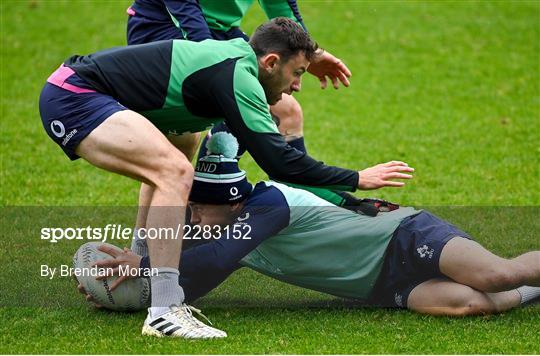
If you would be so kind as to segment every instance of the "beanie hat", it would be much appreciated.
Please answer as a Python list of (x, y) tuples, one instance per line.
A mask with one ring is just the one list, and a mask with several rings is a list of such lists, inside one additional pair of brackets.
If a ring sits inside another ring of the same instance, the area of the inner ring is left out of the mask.
[(211, 204), (227, 204), (240, 202), (247, 198), (252, 190), (252, 185), (247, 181), (245, 171), (239, 169), (236, 157), (239, 146), (237, 140), (232, 134), (224, 132), (219, 132), (212, 135), (206, 145), (207, 151), (207, 155), (198, 160), (195, 170), (194, 180), (189, 200), (196, 203)]

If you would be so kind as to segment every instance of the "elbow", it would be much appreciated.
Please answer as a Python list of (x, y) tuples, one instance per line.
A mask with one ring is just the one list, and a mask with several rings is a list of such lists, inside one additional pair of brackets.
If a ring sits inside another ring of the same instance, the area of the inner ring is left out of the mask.
[(290, 173), (288, 174), (286, 169), (282, 165), (270, 163), (271, 164), (267, 163), (260, 165), (270, 178), (276, 180), (281, 180), (286, 181), (290, 180)]

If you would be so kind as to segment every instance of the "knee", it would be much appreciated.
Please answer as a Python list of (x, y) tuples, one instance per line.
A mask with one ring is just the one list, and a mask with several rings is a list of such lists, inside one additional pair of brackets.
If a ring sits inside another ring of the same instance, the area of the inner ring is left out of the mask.
[(293, 100), (289, 100), (285, 103), (287, 103), (286, 110), (287, 116), (290, 120), (291, 122), (295, 122), (297, 125), (302, 126), (303, 122), (303, 112), (301, 107), (299, 103), (292, 97), (290, 98)]
[(480, 284), (477, 288), (485, 292), (499, 292), (515, 288), (523, 284), (524, 275), (527, 273), (527, 269), (519, 263), (511, 261), (507, 263), (501, 264), (484, 273), (480, 276), (481, 280)]
[(156, 187), (166, 188), (168, 190), (176, 190), (191, 189), (194, 173), (193, 167), (183, 154), (174, 149), (170, 149), (168, 153), (163, 153), (157, 161), (156, 166), (151, 179), (153, 183)]
[(280, 132), (285, 136), (302, 136), (303, 130), (303, 113), (300, 104), (291, 96), (284, 96), (284, 100), (271, 108), (272, 114), (277, 123)]
[(477, 291), (472, 290), (471, 292), (463, 295), (460, 299), (456, 300), (450, 308), (449, 315), (454, 316), (458, 316), (483, 315), (492, 313), (496, 311), (495, 306), (485, 294)]

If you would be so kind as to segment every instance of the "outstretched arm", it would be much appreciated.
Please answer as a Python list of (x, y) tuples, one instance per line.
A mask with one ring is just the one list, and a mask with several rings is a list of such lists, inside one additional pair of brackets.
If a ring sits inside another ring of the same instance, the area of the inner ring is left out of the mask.
[(244, 68), (236, 68), (234, 75), (234, 92), (227, 95), (216, 95), (219, 104), (224, 110), (227, 124), (231, 131), (239, 141), (250, 153), (259, 166), (271, 177), (281, 181), (315, 187), (347, 191), (353, 191), (357, 189), (375, 189), (387, 186), (403, 186), (404, 182), (395, 182), (390, 179), (408, 179), (413, 177), (408, 174), (414, 170), (405, 163), (394, 161), (372, 167), (359, 172), (334, 166), (329, 166), (290, 146), (279, 132), (270, 115), (262, 87), (253, 79), (249, 81), (242, 77), (250, 77), (243, 72)]
[[(182, 252), (180, 267), (180, 282), (185, 291), (187, 300), (191, 301), (203, 296), (219, 285), (232, 273), (240, 267), (239, 262), (265, 240), (270, 237), (277, 234), (289, 224), (290, 211), (283, 194), (273, 187), (268, 187), (262, 194), (258, 194), (256, 199), (250, 198), (250, 205), (244, 207), (243, 211), (234, 223), (228, 226), (229, 231), (234, 231), (236, 225), (238, 231), (242, 231), (241, 238), (237, 239), (232, 236), (226, 236), (222, 230), (221, 238), (191, 248)], [(149, 257), (144, 257), (141, 261), (141, 268), (150, 267)]]

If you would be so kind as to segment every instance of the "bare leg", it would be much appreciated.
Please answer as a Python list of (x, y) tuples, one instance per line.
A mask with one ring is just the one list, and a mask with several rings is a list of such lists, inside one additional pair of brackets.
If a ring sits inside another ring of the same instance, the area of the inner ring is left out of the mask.
[[(169, 142), (163, 134), (144, 117), (132, 111), (122, 111), (114, 114), (87, 136), (80, 144), (77, 149), (77, 154), (95, 166), (131, 177), (143, 182), (154, 188), (151, 200), (146, 224), (147, 228), (168, 228), (177, 229), (183, 222), (184, 211), (181, 207), (185, 208), (193, 176), (193, 169), (186, 157)], [(178, 239), (156, 239), (148, 240), (152, 267), (167, 267), (178, 268), (182, 240), (180, 235)]]
[(431, 279), (419, 285), (413, 289), (409, 296), (407, 304), (408, 308), (417, 312), (434, 315), (460, 316), (499, 313), (510, 309), (520, 305), (520, 296), (516, 289), (497, 293), (487, 293), (476, 290), (468, 286), (446, 279)]
[(146, 222), (148, 215), (148, 211), (154, 191), (154, 189), (152, 186), (145, 183), (141, 183), (139, 194), (138, 211), (136, 223), (136, 228), (146, 228)]
[(269, 108), (275, 120), (278, 120), (278, 128), (280, 132), (284, 137), (287, 142), (303, 137), (303, 113), (300, 105), (292, 95), (282, 94), (282, 100)]
[(196, 154), (200, 142), (201, 136), (201, 132), (195, 133), (187, 133), (180, 135), (168, 135), (167, 137), (170, 142), (185, 155), (190, 162), (192, 161)]
[[(200, 139), (200, 133), (191, 133), (189, 134), (185, 134), (178, 136), (173, 136), (171, 135), (167, 137), (170, 142), (185, 155), (190, 162), (191, 162), (197, 150)], [(139, 208), (136, 225), (137, 228), (142, 228), (146, 227), (146, 222), (148, 214), (148, 210), (154, 191), (154, 187), (145, 183), (141, 183), (141, 186), (139, 194)]]
[[(176, 135), (170, 135), (167, 137), (170, 142), (185, 155), (189, 161), (192, 161), (198, 147), (200, 139), (200, 133), (190, 133), (178, 136)], [(138, 210), (136, 222), (135, 226), (137, 229), (146, 228), (149, 209), (154, 192), (154, 187), (143, 182), (140, 189), (139, 195)], [(139, 239), (139, 235), (133, 237), (132, 250), (138, 254), (144, 254), (147, 250), (147, 244), (145, 239)]]
[(153, 194), (142, 186), (143, 194), (142, 205), (146, 206), (150, 195), (146, 221), (147, 233), (147, 242), (153, 274), (150, 278), (151, 288), (151, 306), (142, 329), (143, 335), (167, 336), (193, 338), (208, 338), (225, 337), (226, 333), (202, 324), (193, 317), (190, 310), (183, 305), (184, 299), (183, 289), (178, 283), (179, 272), (178, 267), (181, 252), (185, 209), (194, 174), (192, 165), (187, 159), (158, 129), (142, 116), (132, 111), (122, 111), (112, 115), (81, 142), (77, 149), (77, 154), (95, 166), (131, 177), (135, 178), (153, 188)]
[(540, 251), (532, 251), (523, 254), (513, 259), (514, 262), (529, 266), (536, 266), (536, 269), (540, 269)]
[(153, 187), (145, 183), (141, 183), (139, 195), (138, 209), (136, 221), (135, 228), (131, 245), (131, 251), (138, 255), (143, 256), (148, 256), (148, 248), (146, 240), (146, 234), (144, 229), (146, 229), (146, 222), (151, 201), (153, 195), (154, 189)]
[(454, 281), (484, 292), (499, 292), (514, 289), (523, 285), (540, 286), (540, 251), (529, 252), (513, 259), (506, 259), (495, 255), (484, 248), (476, 242), (460, 237), (456, 237), (449, 241), (443, 249), (439, 263), (441, 272)]

